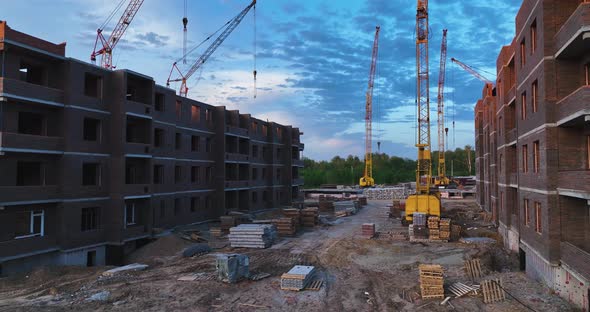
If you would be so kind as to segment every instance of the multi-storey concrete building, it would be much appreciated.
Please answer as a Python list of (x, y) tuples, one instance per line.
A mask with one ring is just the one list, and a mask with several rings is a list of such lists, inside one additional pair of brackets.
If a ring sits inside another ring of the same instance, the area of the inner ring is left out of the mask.
[(129, 70), (110, 71), (65, 56), (65, 43), (57, 45), (13, 30), (0, 20), (0, 267), (4, 273), (26, 269), (39, 264), (98, 265), (116, 263), (141, 240), (150, 237), (154, 228), (165, 228), (213, 219), (232, 210), (250, 211), (291, 204), (303, 182), (298, 172), (303, 164), (299, 154), (303, 149), (299, 129), (257, 119), (248, 115), (177, 96), (174, 90), (157, 85), (152, 78)]
[(524, 0), (516, 19), (516, 36), (510, 45), (503, 47), (497, 61), (496, 96), (479, 101), (476, 107), (476, 122), (479, 190), (478, 201), (484, 209), (493, 212), (507, 248), (520, 254), (521, 266), (529, 275), (547, 284), (580, 308), (589, 311), (590, 283), (590, 40), (590, 2), (583, 0)]

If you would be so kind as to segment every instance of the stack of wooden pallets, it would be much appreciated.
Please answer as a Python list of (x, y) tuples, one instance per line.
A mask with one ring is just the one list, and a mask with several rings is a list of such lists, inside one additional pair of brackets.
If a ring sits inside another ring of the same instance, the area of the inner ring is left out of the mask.
[(430, 216), (427, 221), (429, 230), (429, 239), (432, 240), (439, 240), (441, 239), (440, 235), (439, 224), (440, 218), (436, 216)]
[(485, 304), (503, 301), (507, 298), (506, 297), (505, 292), (502, 285), (502, 281), (498, 279), (494, 280), (485, 280), (481, 282), (481, 291), (483, 294)]
[(283, 215), (286, 217), (292, 218), (297, 228), (301, 223), (301, 210), (296, 208), (290, 208), (288, 209), (283, 209)]
[(428, 265), (423, 264), (419, 265), (420, 283), (421, 295), (423, 299), (428, 299), (435, 298), (444, 299), (444, 289), (443, 287), (444, 283), (443, 270), (440, 265)]
[(439, 223), (440, 237), (441, 240), (446, 240), (446, 241), (450, 240), (451, 236), (451, 219), (449, 218), (441, 218)]
[(364, 223), (362, 226), (362, 234), (361, 232), (362, 237), (367, 238), (373, 238), (375, 235), (375, 224), (373, 223)]
[(307, 266), (295, 265), (290, 271), (286, 273), (281, 276), (281, 289), (286, 290), (294, 290), (299, 291), (305, 289), (312, 280), (314, 276), (315, 272), (315, 267), (311, 266)]
[(304, 227), (313, 227), (319, 224), (319, 209), (316, 207), (309, 207), (301, 210), (301, 221)]
[(288, 236), (290, 237), (295, 236), (297, 230), (295, 222), (293, 218), (289, 217), (287, 217), (283, 218), (273, 219), (272, 222), (276, 227), (279, 236)]

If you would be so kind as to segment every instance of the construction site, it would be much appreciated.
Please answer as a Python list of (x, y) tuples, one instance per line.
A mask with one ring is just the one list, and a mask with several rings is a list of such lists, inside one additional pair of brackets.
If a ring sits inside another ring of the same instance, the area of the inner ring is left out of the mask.
[[(375, 26), (364, 68), (363, 137), (362, 173), (351, 183), (306, 184), (307, 151), (315, 146), (302, 143), (315, 132), (302, 125), (282, 124), (244, 112), (190, 98), (195, 73), (200, 80), (204, 65), (247, 16), (256, 17), (257, 0), (247, 1), (238, 14), (192, 49), (187, 35), (189, 2), (184, 0), (182, 57), (173, 62), (164, 87), (152, 77), (115, 64), (116, 47), (144, 6), (144, 0), (122, 0), (98, 29), (89, 61), (66, 56), (66, 43), (56, 44), (9, 27), (10, 16), (0, 16), (0, 311), (511, 311), (590, 311), (590, 2), (583, 0), (525, 0), (517, 7), (512, 42), (498, 42), (495, 78), (465, 59), (448, 56), (450, 37), (462, 30), (431, 23), (433, 0), (412, 0), (412, 45), (415, 49), (411, 76), (415, 107), (412, 173), (416, 178), (394, 184), (380, 180), (376, 162), (382, 146), (381, 131), (373, 123), (380, 113), (376, 92), (390, 92), (378, 87), (380, 51), (390, 38), (385, 24)], [(460, 175), (450, 156), (449, 132), (455, 133), (455, 117), (448, 115), (448, 61), (470, 79), (481, 81), (481, 97), (472, 104), (474, 145), (465, 147), (467, 175)], [(255, 99), (260, 76), (255, 59), (252, 74)], [(432, 44), (433, 37), (440, 37), (440, 46)]]

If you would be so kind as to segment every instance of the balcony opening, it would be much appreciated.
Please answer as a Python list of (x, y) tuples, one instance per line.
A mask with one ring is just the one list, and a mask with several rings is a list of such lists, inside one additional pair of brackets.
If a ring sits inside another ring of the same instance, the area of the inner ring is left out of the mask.
[(191, 120), (193, 123), (197, 123), (200, 122), (200, 107), (196, 105), (192, 105), (191, 108)]
[(137, 213), (136, 207), (136, 203), (134, 202), (126, 202), (125, 205), (125, 222), (126, 226), (132, 226), (136, 224), (137, 222), (137, 217), (136, 213)]
[(191, 201), (190, 210), (193, 214), (194, 213), (198, 211), (198, 209), (200, 198), (198, 197), (191, 197)]
[(96, 251), (94, 250), (92, 251), (88, 251), (87, 253), (87, 257), (86, 266), (88, 267), (92, 267), (96, 266)]
[(299, 179), (299, 168), (297, 167), (292, 167), (292, 178), (295, 179)]
[(182, 147), (182, 134), (177, 132), (176, 134), (175, 132), (175, 148), (176, 150), (180, 150)]
[(84, 118), (83, 125), (83, 139), (86, 141), (92, 141), (96, 142), (100, 141), (101, 137), (101, 124), (100, 120), (91, 118)]
[(196, 183), (200, 182), (200, 167), (198, 166), (192, 166), (191, 169), (191, 183)]
[(226, 163), (225, 166), (225, 180), (228, 181), (234, 181), (238, 180), (238, 165), (236, 164), (230, 163)]
[(194, 152), (199, 152), (200, 148), (200, 137), (198, 136), (193, 136), (195, 135), (191, 136), (191, 151)]
[(268, 136), (268, 126), (266, 125), (262, 125), (262, 134), (265, 138), (266, 137)]
[(85, 73), (84, 88), (84, 95), (90, 97), (98, 98), (102, 98), (102, 77), (88, 73)]
[(182, 167), (180, 166), (175, 166), (175, 170), (174, 179), (176, 184), (178, 184), (182, 182), (183, 178), (182, 171)]
[(239, 164), (238, 166), (239, 176), (239, 180), (242, 181), (247, 181), (250, 179), (249, 174), (249, 166), (244, 164)]
[(181, 212), (181, 200), (180, 198), (176, 198), (175, 200), (174, 198), (174, 216), (178, 216)]
[(226, 191), (225, 193), (226, 211), (232, 211), (239, 210), (239, 195), (237, 191)]
[(152, 89), (153, 82), (150, 80), (142, 78), (137, 76), (133, 76), (128, 74), (127, 79), (127, 100), (142, 103), (147, 105), (151, 105), (153, 96)]
[(126, 131), (126, 142), (130, 143), (151, 144), (150, 139), (151, 127), (150, 120), (131, 116), (127, 116)]
[(268, 193), (269, 195), (268, 191), (263, 191), (263, 195), (262, 197), (263, 201), (267, 202), (269, 201), (269, 197)]
[(176, 118), (181, 119), (182, 115), (182, 102), (178, 100), (176, 100), (175, 107)]
[(205, 109), (205, 119), (207, 123), (212, 123), (213, 119), (211, 118), (213, 118), (211, 109), (207, 109), (209, 108)]
[(164, 166), (162, 165), (154, 165), (153, 168), (153, 184), (163, 184), (164, 182)]
[(99, 229), (100, 219), (100, 207), (85, 207), (87, 208), (82, 208), (81, 213), (81, 232), (85, 232)]
[(242, 155), (249, 155), (250, 145), (250, 141), (247, 139), (240, 138), (239, 141), (239, 153)]
[(590, 228), (588, 225), (590, 222), (590, 209), (588, 209), (587, 200), (568, 196), (559, 196), (559, 200), (562, 211), (560, 215), (561, 221), (562, 237), (562, 241), (566, 242), (590, 254), (590, 240), (586, 239), (590, 236)]
[(82, 167), (82, 185), (87, 186), (100, 186), (101, 184), (101, 175), (100, 164), (96, 163), (84, 163)]
[(252, 192), (252, 203), (256, 204), (258, 201), (258, 192), (254, 192), (256, 191)]
[(252, 175), (251, 179), (254, 180), (258, 180), (258, 169), (256, 168), (252, 168)]
[(281, 127), (277, 127), (276, 129), (276, 133), (277, 137), (279, 140), (280, 141), (282, 141), (283, 137), (283, 129)]
[(276, 155), (278, 160), (281, 160), (282, 158), (282, 150), (281, 148), (277, 148), (277, 153)]
[(39, 236), (44, 236), (44, 225), (45, 217), (44, 210), (39, 210), (20, 211), (16, 212), (15, 225), (15, 239), (25, 238)]
[(165, 95), (162, 93), (160, 93), (156, 92), (155, 95), (155, 107), (154, 107), (156, 111), (163, 112), (165, 111)]
[(35, 65), (25, 62), (21, 62), (19, 67), (20, 79), (22, 81), (33, 84), (45, 86), (46, 84), (46, 69), (41, 66)]
[(262, 179), (266, 179), (267, 177), (267, 170), (266, 168), (262, 168)]
[(251, 133), (253, 134), (257, 134), (258, 132), (258, 123), (256, 122), (252, 122), (251, 125)]
[(282, 169), (278, 168), (276, 170), (276, 180), (280, 182), (281, 178), (281, 170)]
[(258, 158), (258, 145), (253, 145), (252, 148), (252, 157), (254, 158)]
[(27, 112), (18, 112), (18, 133), (24, 134), (44, 136), (47, 135), (47, 127), (46, 118), (43, 114)]
[(237, 137), (231, 136), (226, 136), (226, 145), (225, 147), (226, 153), (231, 153), (233, 154), (238, 153), (238, 142)]
[(165, 143), (165, 132), (164, 130), (159, 128), (155, 128), (154, 131), (154, 146), (157, 147), (163, 147)]
[(45, 185), (45, 166), (40, 162), (18, 161), (17, 164), (17, 177), (16, 186), (40, 186)]
[(130, 185), (137, 184), (149, 184), (149, 171), (148, 162), (146, 159), (136, 158), (127, 158), (125, 166), (125, 183)]

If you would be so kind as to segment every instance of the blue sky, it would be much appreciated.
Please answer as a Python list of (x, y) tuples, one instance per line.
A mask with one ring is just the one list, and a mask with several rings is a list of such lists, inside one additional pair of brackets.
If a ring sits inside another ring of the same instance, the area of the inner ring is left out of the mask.
[[(298, 0), (259, 0), (256, 9), (256, 46), (254, 42), (254, 19), (252, 10), (237, 28), (189, 83), (189, 97), (214, 105), (223, 105), (260, 118), (297, 126), (305, 133), (302, 139), (306, 146), (304, 156), (316, 159), (330, 159), (334, 156), (364, 155), (364, 105), (375, 25), (381, 25), (379, 58), (374, 100), (374, 142), (381, 141), (381, 152), (415, 159), (415, 44), (413, 39), (415, 24), (415, 0), (344, 0), (338, 1)], [(483, 84), (449, 62), (451, 56), (491, 73), (495, 72), (496, 57), (503, 45), (510, 43), (514, 33), (514, 19), (521, 1), (509, 0), (488, 1), (430, 0), (430, 46), (432, 145), (436, 150), (436, 97), (442, 28), (448, 28), (448, 48), (446, 102), (450, 149), (474, 144), (473, 108), (482, 91)], [(87, 61), (93, 48), (97, 29), (120, 0), (2, 0), (0, 19), (7, 20), (10, 27), (56, 43), (67, 41), (67, 56)], [(146, 0), (114, 54), (114, 59), (118, 68), (127, 68), (152, 76), (158, 84), (164, 85), (173, 62), (182, 55), (182, 32), (183, 0)], [(251, 0), (188, 0), (188, 26), (189, 48), (196, 45), (247, 6)], [(257, 54), (257, 98), (254, 100), (253, 77), (255, 45)], [(195, 60), (210, 43), (206, 43), (188, 59)], [(110, 32), (115, 20), (104, 31)], [(453, 115), (455, 122), (454, 135), (452, 125)]]

